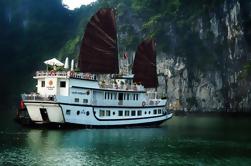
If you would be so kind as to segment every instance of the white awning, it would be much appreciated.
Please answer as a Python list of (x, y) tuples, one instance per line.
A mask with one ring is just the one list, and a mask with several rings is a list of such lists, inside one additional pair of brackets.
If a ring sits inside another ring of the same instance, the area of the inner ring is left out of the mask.
[(64, 64), (55, 58), (52, 58), (52, 59), (44, 61), (45, 64), (53, 66), (64, 66)]

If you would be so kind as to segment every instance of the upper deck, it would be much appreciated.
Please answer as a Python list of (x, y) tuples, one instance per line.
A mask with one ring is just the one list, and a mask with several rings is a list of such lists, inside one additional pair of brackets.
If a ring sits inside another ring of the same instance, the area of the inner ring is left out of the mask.
[[(75, 79), (89, 81), (93, 81), (98, 82), (98, 87), (95, 87), (94, 85), (93, 89), (98, 88), (101, 90), (107, 90), (126, 91), (145, 91), (144, 87), (141, 85), (140, 84), (138, 85), (132, 82), (133, 75), (123, 76), (112, 76), (111, 79), (105, 79), (107, 80), (100, 78), (98, 80), (98, 76), (96, 74), (84, 73), (69, 71), (37, 71), (35, 76), (33, 78), (38, 80), (48, 78), (70, 79)], [(82, 87), (83, 85), (79, 86)]]
[(25, 100), (42, 101), (52, 102), (58, 100), (66, 102), (74, 102), (77, 97), (80, 101), (85, 100), (90, 104), (98, 105), (118, 105), (118, 101), (120, 101), (119, 104), (123, 99), (123, 104), (128, 105), (142, 105), (142, 101), (145, 101), (147, 105), (153, 106), (156, 102), (166, 102), (164, 101), (158, 100), (158, 95), (156, 92), (146, 91), (142, 85), (133, 83), (133, 75), (124, 76), (112, 75), (106, 75), (106, 77), (101, 77), (103, 76), (87, 73), (80, 73), (69, 71), (68, 72), (64, 71), (38, 71), (34, 77), (37, 81), (37, 93), (25, 94), (21, 97)]
[(50, 77), (67, 78), (74, 78), (86, 80), (86, 79), (95, 81), (96, 79), (96, 75), (87, 73), (79, 73), (72, 71), (56, 71), (52, 70), (54, 71), (37, 71), (34, 77), (33, 78), (37, 79), (41, 78)]

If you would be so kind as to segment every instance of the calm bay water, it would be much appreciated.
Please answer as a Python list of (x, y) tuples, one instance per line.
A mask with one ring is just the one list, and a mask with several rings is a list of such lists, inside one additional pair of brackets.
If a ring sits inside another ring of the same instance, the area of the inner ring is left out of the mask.
[(165, 123), (159, 128), (139, 128), (117, 129), (69, 129), (65, 130), (45, 129), (34, 129), (24, 128), (20, 126), (13, 121), (14, 111), (2, 111), (0, 114), (0, 165), (89, 165), (165, 165), (251, 165), (251, 118), (215, 117), (195, 117), (193, 116), (175, 117)]

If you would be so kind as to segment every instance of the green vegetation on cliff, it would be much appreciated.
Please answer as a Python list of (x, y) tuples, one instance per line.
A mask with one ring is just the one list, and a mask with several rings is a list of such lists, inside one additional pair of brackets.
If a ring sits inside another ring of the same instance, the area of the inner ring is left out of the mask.
[(45, 0), (41, 1), (27, 0), (16, 0), (12, 1), (6, 0), (0, 0), (0, 33), (1, 71), (1, 76), (2, 78), (0, 83), (1, 91), (0, 99), (2, 103), (6, 103), (11, 100), (15, 100), (16, 96), (23, 92), (31, 90), (33, 80), (31, 78), (35, 71), (41, 68), (42, 62), (48, 58), (55, 56), (60, 48), (72, 37), (76, 30), (76, 18), (73, 13), (64, 8), (61, 3), (61, 0)]

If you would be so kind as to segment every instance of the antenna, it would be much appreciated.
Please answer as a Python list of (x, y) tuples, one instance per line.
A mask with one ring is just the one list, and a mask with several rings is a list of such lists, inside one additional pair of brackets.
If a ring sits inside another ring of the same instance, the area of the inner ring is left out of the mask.
[(72, 59), (71, 62), (71, 71), (75, 70), (74, 69), (74, 59)]
[(69, 59), (70, 58), (66, 57), (64, 67), (65, 69), (69, 69)]

